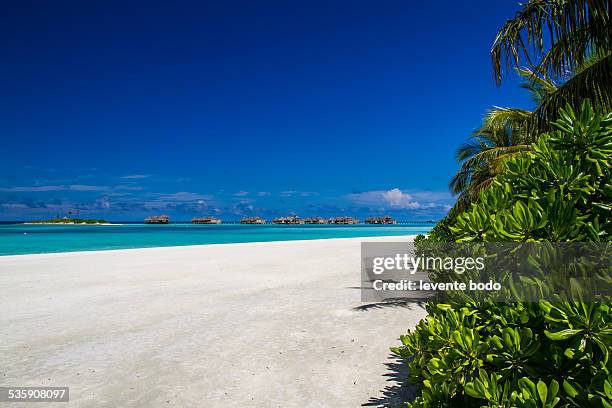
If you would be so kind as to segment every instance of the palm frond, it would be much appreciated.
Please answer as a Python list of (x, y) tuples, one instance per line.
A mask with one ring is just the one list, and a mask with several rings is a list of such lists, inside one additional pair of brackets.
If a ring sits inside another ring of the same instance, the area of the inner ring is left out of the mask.
[(475, 132), (475, 135), (486, 134), (495, 140), (495, 144), (511, 145), (519, 143), (523, 141), (529, 137), (528, 130), (533, 118), (533, 113), (528, 110), (516, 108), (502, 107), (495, 107), (486, 113), (483, 122), (483, 126)]
[(470, 144), (464, 144), (465, 150), (458, 149), (464, 154), (460, 157), (462, 162), (459, 170), (449, 183), (449, 189), (455, 194), (467, 194), (463, 199), (468, 200), (479, 192), (480, 187), (489, 185), (487, 183), (483, 184), (484, 180), (492, 179), (503, 170), (503, 164), (508, 159), (522, 153), (529, 149), (528, 145), (492, 146), (484, 146), (479, 148), (476, 143)]
[(460, 194), (465, 191), (470, 183), (471, 173), (466, 171), (459, 171), (452, 177), (449, 183), (449, 188), (453, 194)]
[(542, 75), (536, 68), (535, 70), (525, 67), (516, 68), (517, 74), (525, 80), (520, 85), (520, 87), (527, 90), (531, 95), (532, 99), (536, 106), (540, 104), (542, 100), (546, 98), (550, 95), (555, 92), (558, 86), (554, 81)]
[[(495, 80), (500, 83), (503, 75), (502, 70), (513, 66), (518, 67), (522, 60), (531, 66), (536, 66), (550, 77), (559, 77), (583, 63), (585, 56), (590, 48), (609, 50), (612, 43), (612, 30), (609, 17), (610, 0), (530, 0), (513, 18), (507, 21), (497, 34), (491, 50), (492, 61)], [(532, 60), (542, 58), (540, 64), (534, 64)], [(547, 53), (543, 50), (547, 47), (551, 48)]]
[(528, 145), (516, 145), (514, 146), (501, 146), (488, 149), (477, 154), (463, 161), (461, 168), (466, 168), (492, 167), (492, 164), (501, 159), (502, 160), (516, 154), (524, 151), (528, 149)]
[(557, 119), (559, 110), (568, 104), (576, 109), (584, 99), (590, 99), (594, 106), (604, 111), (608, 111), (612, 110), (612, 52), (605, 53), (599, 52), (585, 61), (578, 69), (575, 75), (570, 78), (552, 94), (541, 102), (541, 104), (534, 112), (538, 125), (538, 130), (546, 130), (547, 124)]
[(461, 162), (477, 154), (487, 147), (483, 140), (477, 139), (479, 140), (474, 140), (466, 142), (459, 146), (455, 154), (455, 156), (458, 162)]

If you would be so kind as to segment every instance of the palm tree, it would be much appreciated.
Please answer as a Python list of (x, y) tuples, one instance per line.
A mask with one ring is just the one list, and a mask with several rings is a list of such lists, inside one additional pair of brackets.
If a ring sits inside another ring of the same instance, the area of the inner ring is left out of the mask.
[[(453, 212), (465, 209), (478, 195), (481, 191), (489, 187), (496, 175), (503, 170), (503, 161), (528, 149), (529, 144), (537, 140), (536, 117), (533, 111), (518, 108), (500, 107), (493, 107), (485, 116), (482, 126), (471, 135), (470, 140), (459, 147), (456, 153), (456, 158), (461, 164), (459, 171), (451, 180), (449, 184), (451, 191), (459, 196)], [(558, 87), (555, 83), (537, 74), (533, 70), (526, 68), (518, 68), (517, 73), (526, 80), (520, 86), (529, 92), (535, 105), (539, 106), (557, 91)]]
[(535, 67), (533, 71), (546, 78), (563, 84), (557, 91), (540, 104), (534, 112), (534, 121), (539, 130), (545, 130), (547, 123), (557, 118), (557, 112), (567, 104), (577, 107), (583, 99), (590, 99), (594, 106), (605, 111), (612, 109), (612, 28), (609, 15), (610, 9), (610, 0), (529, 0), (512, 19), (508, 20), (496, 36), (491, 52), (495, 80), (501, 84), (504, 69), (523, 64)]
[(469, 141), (460, 146), (457, 150), (456, 155), (457, 160), (462, 162), (459, 171), (450, 181), (449, 186), (452, 192), (459, 195), (453, 211), (461, 211), (466, 208), (478, 197), (479, 193), (491, 185), (496, 175), (502, 171), (503, 163), (506, 159), (526, 150), (528, 145), (522, 141), (518, 135), (509, 127), (494, 131), (485, 125), (472, 135)]
[[(471, 136), (471, 140), (459, 147), (456, 156), (461, 165), (459, 170), (450, 183), (450, 190), (459, 196), (451, 215), (463, 209), (478, 196), (479, 192), (488, 187), (502, 168), (503, 160), (522, 152), (557, 118), (557, 112), (568, 104), (577, 108), (583, 99), (590, 99), (593, 106), (605, 111), (612, 110), (612, 27), (609, 17), (610, 0), (529, 0), (513, 19), (508, 20), (496, 36), (491, 52), (495, 80), (501, 84), (504, 68), (516, 67), (518, 74), (526, 80), (521, 86), (531, 93), (535, 106), (533, 111), (514, 108), (496, 107), (488, 112), (481, 127)], [(519, 68), (520, 63), (526, 63), (531, 69)]]

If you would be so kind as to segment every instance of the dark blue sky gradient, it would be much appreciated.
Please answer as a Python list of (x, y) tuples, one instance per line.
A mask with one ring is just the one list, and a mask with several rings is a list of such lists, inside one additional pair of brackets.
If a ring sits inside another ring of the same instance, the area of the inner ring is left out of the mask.
[(446, 185), (457, 167), (454, 151), (478, 125), (485, 110), (494, 105), (530, 107), (529, 98), (518, 88), (513, 74), (502, 87), (496, 87), (492, 79), (489, 50), (496, 31), (518, 9), (515, 1), (480, 1), (464, 2), (315, 2), (154, 2), (5, 2), (0, 33), (3, 62), (0, 66), (0, 131), (3, 155), (0, 164), (0, 219), (29, 219), (77, 210), (83, 215), (128, 220), (163, 211), (179, 220), (210, 213), (229, 219), (247, 215), (271, 216), (295, 212), (303, 216), (314, 215), (392, 213), (403, 219), (439, 218), (452, 202)]

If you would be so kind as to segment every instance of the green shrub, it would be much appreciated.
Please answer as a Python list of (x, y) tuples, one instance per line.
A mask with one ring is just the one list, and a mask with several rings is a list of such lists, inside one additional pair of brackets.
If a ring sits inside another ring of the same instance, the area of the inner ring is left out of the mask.
[[(421, 385), (421, 395), (407, 406), (414, 408), (465, 407), (612, 407), (612, 310), (609, 302), (548, 301), (501, 303), (447, 293), (444, 300), (427, 303), (428, 316), (401, 338), (402, 346), (392, 350), (408, 361), (410, 380)], [(603, 116), (593, 111), (586, 101), (577, 114), (569, 108), (562, 111), (559, 120), (553, 124), (554, 131), (540, 136), (527, 152), (508, 161), (505, 170), (471, 207), (452, 220), (446, 219), (433, 229), (428, 238), (419, 240), (417, 246), (433, 241), (472, 242), (611, 242), (612, 189), (611, 178), (612, 156), (612, 114)]]

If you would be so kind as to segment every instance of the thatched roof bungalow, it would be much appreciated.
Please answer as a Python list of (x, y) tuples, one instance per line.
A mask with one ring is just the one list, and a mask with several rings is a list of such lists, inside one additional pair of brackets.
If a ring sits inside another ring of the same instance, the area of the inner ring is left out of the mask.
[(341, 224), (345, 225), (352, 224), (359, 224), (359, 220), (355, 218), (346, 216), (342, 216), (338, 217), (334, 217), (329, 219), (329, 223), (332, 224)]
[(310, 218), (305, 218), (304, 221), (305, 224), (327, 224), (328, 222), (328, 220), (324, 218), (320, 217), (308, 217)]
[(218, 218), (212, 217), (208, 216), (210, 217), (194, 217), (192, 220), (192, 224), (221, 224), (222, 220)]
[(245, 217), (240, 220), (241, 225), (242, 224), (266, 224), (266, 220), (263, 219), (259, 217)]
[(368, 224), (396, 224), (397, 222), (395, 219), (390, 216), (384, 216), (382, 217), (372, 217), (366, 218), (365, 223)]
[(158, 216), (153, 216), (147, 217), (144, 221), (145, 224), (169, 224), (170, 220), (169, 216), (165, 215), (160, 215)]
[(286, 217), (282, 217), (274, 218), (272, 222), (275, 224), (304, 224), (305, 222), (306, 221), (302, 220), (297, 216), (290, 216)]

